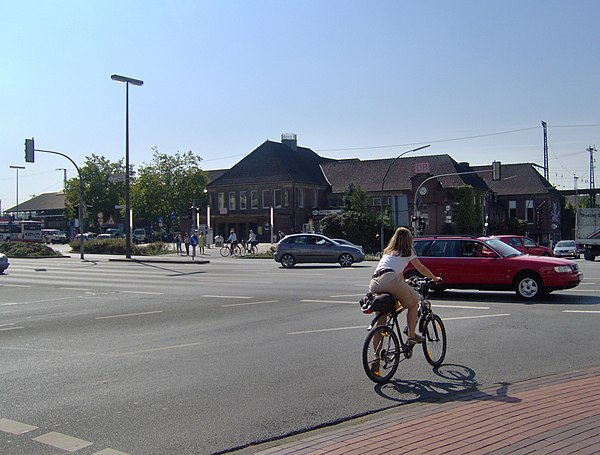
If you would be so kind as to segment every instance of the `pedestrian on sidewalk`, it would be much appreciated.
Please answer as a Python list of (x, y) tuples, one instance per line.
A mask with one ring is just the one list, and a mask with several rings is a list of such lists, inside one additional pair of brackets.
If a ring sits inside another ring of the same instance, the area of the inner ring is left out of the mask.
[(176, 245), (176, 250), (177, 254), (182, 254), (182, 237), (180, 232), (177, 232), (175, 239)]
[(189, 234), (186, 232), (184, 232), (183, 239), (183, 240), (185, 247), (186, 252), (186, 256), (189, 256), (190, 240)]
[(196, 232), (195, 230), (190, 239), (190, 243), (192, 247), (192, 260), (194, 260), (196, 255), (196, 247), (198, 246), (199, 240), (197, 234), (197, 230)]
[(206, 240), (202, 231), (201, 230), (198, 237), (198, 241), (199, 253), (200, 254), (204, 255), (205, 239)]

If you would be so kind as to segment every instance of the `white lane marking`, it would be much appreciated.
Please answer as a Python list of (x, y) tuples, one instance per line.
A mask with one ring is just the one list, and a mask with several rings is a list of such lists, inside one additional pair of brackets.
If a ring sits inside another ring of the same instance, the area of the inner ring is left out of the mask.
[(566, 313), (585, 313), (600, 314), (600, 310), (564, 310), (561, 312)]
[(200, 297), (209, 298), (215, 298), (234, 299), (250, 299), (253, 297), (245, 296), (234, 296), (214, 295), (203, 295)]
[(140, 291), (121, 291), (122, 293), (131, 294), (153, 295), (162, 295), (165, 293), (160, 292), (156, 292)]
[(152, 311), (146, 312), (134, 313), (115, 315), (98, 317), (94, 318), (97, 320), (104, 319), (117, 318), (135, 316), (147, 315), (151, 314), (155, 314), (164, 313), (162, 312), (164, 311), (161, 310), (157, 311)]
[(491, 315), (483, 315), (475, 316), (455, 317), (448, 317), (450, 318), (445, 317), (444, 316), (443, 321), (457, 320), (470, 319), (487, 318), (500, 317), (510, 316), (510, 314), (493, 314)]
[(60, 287), (57, 289), (64, 290), (81, 291), (91, 291), (91, 289), (89, 288), (83, 288), (65, 287)]
[(99, 452), (96, 452), (91, 455), (130, 455), (130, 454), (116, 450), (108, 448), (106, 449), (104, 449)]
[(40, 303), (55, 302), (57, 301), (68, 300), (72, 299), (72, 297), (61, 297), (63, 298), (50, 299), (38, 300), (34, 301), (14, 302), (4, 303), (0, 304), (0, 306), (24, 305)]
[(32, 286), (30, 285), (26, 285), (8, 284), (3, 284), (0, 286), (7, 287), (16, 287), (25, 288), (29, 288)]
[(10, 419), (2, 418), (0, 421), (0, 431), (16, 435), (20, 435), (33, 430), (37, 429), (38, 427), (11, 420)]
[(432, 304), (432, 307), (441, 308), (463, 309), (487, 310), (491, 309), (489, 308), (491, 307), (471, 306), (450, 305), (444, 305)]
[(89, 446), (94, 443), (56, 432), (51, 432), (32, 439), (33, 440), (54, 447), (70, 452), (74, 452), (81, 449)]
[(25, 327), (19, 326), (15, 326), (13, 327), (6, 327), (4, 328), (0, 327), (0, 331), (6, 331), (22, 329)]
[(181, 348), (185, 347), (196, 346), (202, 344), (202, 342), (193, 343), (174, 345), (166, 346), (141, 350), (114, 354), (113, 356), (118, 357), (123, 356), (140, 354), (144, 353), (160, 351), (164, 350)]
[(233, 307), (242, 306), (255, 305), (262, 304), (277, 303), (280, 301), (276, 300), (271, 300), (269, 301), (249, 302), (244, 303), (232, 304), (223, 304), (222, 307)]
[(317, 300), (303, 299), (299, 301), (301, 302), (310, 303), (332, 303), (351, 304), (358, 304), (358, 302), (352, 301), (341, 301), (321, 300)]
[(332, 295), (329, 297), (334, 298), (351, 297), (364, 297), (364, 294), (349, 294), (347, 295)]
[(293, 332), (289, 332), (288, 335), (308, 334), (313, 333), (329, 332), (334, 331), (348, 330), (361, 329), (367, 329), (367, 326), (351, 326), (347, 327), (332, 328), (324, 329), (320, 329), (303, 331)]

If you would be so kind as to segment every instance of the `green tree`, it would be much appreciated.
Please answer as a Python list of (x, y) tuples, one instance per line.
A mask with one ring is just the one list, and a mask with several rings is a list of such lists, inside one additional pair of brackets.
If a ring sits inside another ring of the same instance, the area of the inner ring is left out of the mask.
[[(84, 189), (84, 220), (90, 223), (90, 229), (99, 230), (98, 216), (101, 212), (104, 221), (111, 214), (115, 213), (115, 206), (124, 200), (123, 183), (109, 183), (109, 176), (117, 174), (124, 174), (124, 165), (122, 160), (111, 162), (103, 156), (92, 155), (86, 158), (85, 163), (80, 168)], [(79, 176), (68, 180), (66, 187), (66, 200), (68, 204), (67, 210), (69, 218), (77, 217), (74, 207), (79, 205), (80, 197), (80, 189)]]
[(343, 200), (344, 204), (344, 210), (357, 212), (361, 214), (368, 214), (368, 194), (360, 186), (350, 183), (347, 190), (344, 194)]
[(146, 221), (156, 221), (160, 216), (165, 220), (167, 231), (171, 228), (170, 214), (175, 213), (178, 217), (188, 213), (190, 207), (194, 204), (198, 207), (206, 206), (206, 197), (205, 190), (208, 180), (207, 174), (200, 167), (201, 158), (190, 151), (183, 153), (177, 152), (173, 155), (162, 153), (153, 147), (154, 154), (151, 163), (140, 166), (132, 189), (131, 198), (135, 222)]
[(481, 232), (482, 227), (481, 210), (479, 200), (476, 190), (470, 186), (461, 186), (453, 190), (454, 197), (455, 201), (453, 213), (453, 220), (456, 226), (456, 229), (459, 234), (470, 234), (475, 235)]

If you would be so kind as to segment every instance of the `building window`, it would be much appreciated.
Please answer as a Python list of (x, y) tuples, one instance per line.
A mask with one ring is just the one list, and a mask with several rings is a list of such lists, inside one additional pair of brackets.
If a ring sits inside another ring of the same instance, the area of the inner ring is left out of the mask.
[(257, 209), (259, 208), (258, 197), (258, 193), (256, 190), (252, 190), (251, 193), (251, 209)]
[(313, 190), (312, 199), (312, 208), (317, 208), (318, 206), (318, 190), (316, 189)]
[(274, 189), (273, 194), (274, 204), (273, 204), (275, 208), (281, 208), (282, 206), (282, 193), (280, 189)]
[(516, 201), (514, 200), (510, 200), (509, 203), (509, 218), (512, 219), (516, 219), (517, 217), (517, 210)]
[(268, 190), (262, 190), (262, 207), (263, 209), (271, 207), (270, 206), (270, 191)]
[(298, 208), (303, 208), (304, 206), (304, 190), (300, 188), (299, 190), (298, 188)]
[(528, 223), (532, 223), (535, 221), (534, 216), (534, 201), (532, 200), (526, 200), (526, 219)]
[(289, 190), (285, 189), (283, 191), (283, 204), (285, 208), (289, 207), (289, 196), (288, 191)]
[(376, 207), (380, 207), (381, 205), (381, 197), (375, 197), (373, 198), (372, 199), (372, 206)]
[(225, 207), (225, 197), (224, 192), (219, 192), (218, 195), (218, 208), (220, 209), (224, 209)]
[(229, 192), (229, 210), (236, 210), (236, 196), (235, 192)]
[(247, 198), (246, 191), (240, 191), (239, 198), (240, 211), (241, 210), (246, 210), (247, 208)]

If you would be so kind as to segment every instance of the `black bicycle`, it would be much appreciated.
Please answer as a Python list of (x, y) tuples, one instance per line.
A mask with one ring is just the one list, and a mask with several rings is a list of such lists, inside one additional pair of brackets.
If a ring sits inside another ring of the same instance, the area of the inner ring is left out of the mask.
[[(362, 353), (362, 361), (364, 369), (369, 379), (376, 383), (382, 384), (391, 380), (397, 370), (401, 360), (411, 358), (415, 344), (408, 342), (408, 329), (400, 330), (398, 316), (403, 310), (395, 312), (395, 300), (390, 294), (382, 294), (384, 305), (376, 307), (377, 314), (368, 328), (369, 332), (364, 342)], [(428, 278), (414, 277), (406, 281), (421, 295), (418, 312), (419, 316), (417, 324), (418, 331), (424, 338), (422, 345), (424, 355), (428, 363), (435, 368), (443, 364), (447, 348), (447, 337), (445, 327), (441, 318), (433, 312), (428, 297), (430, 284), (432, 280)], [(385, 318), (385, 324), (377, 324), (380, 318)], [(369, 312), (363, 306), (363, 312)]]

